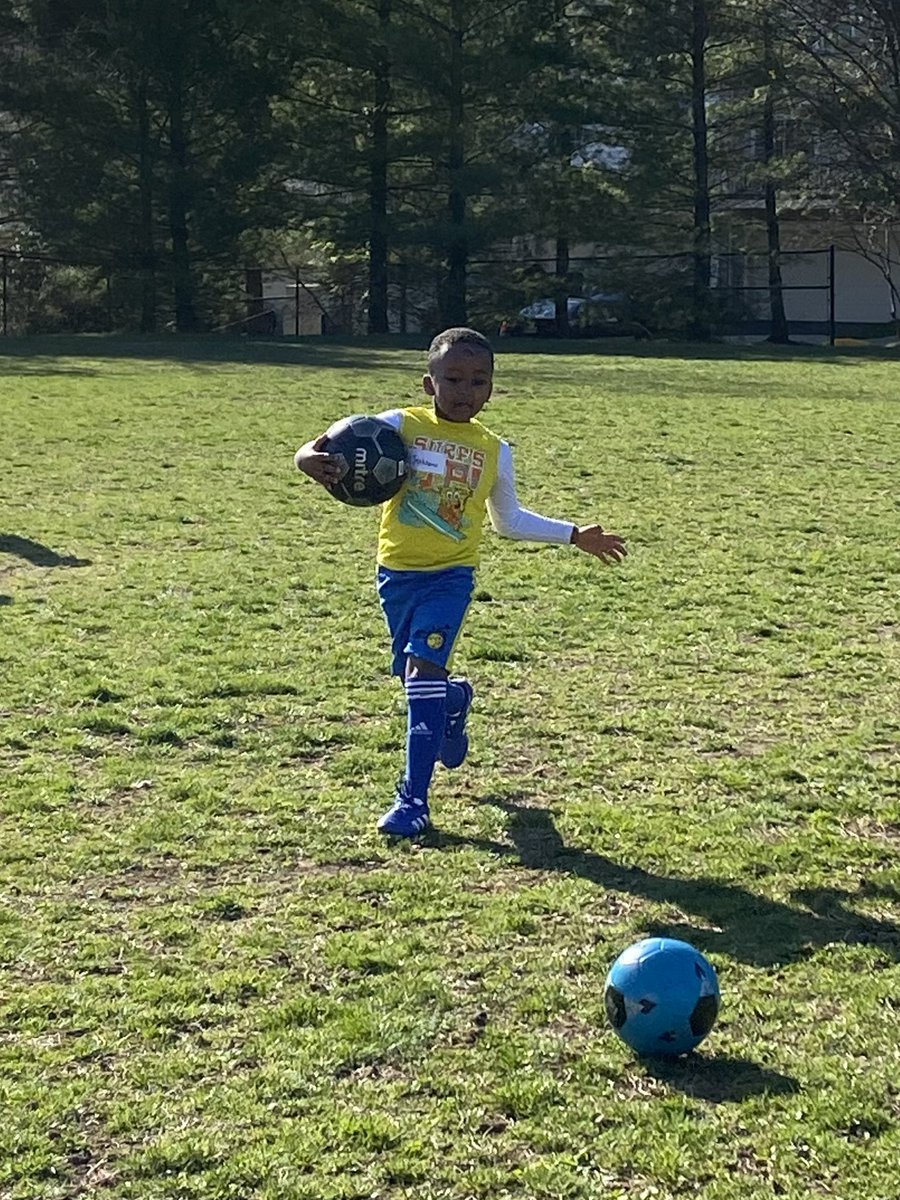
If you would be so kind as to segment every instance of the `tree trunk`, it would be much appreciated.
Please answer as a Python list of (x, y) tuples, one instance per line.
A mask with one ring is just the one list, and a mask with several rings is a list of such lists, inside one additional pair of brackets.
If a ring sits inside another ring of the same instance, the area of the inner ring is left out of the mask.
[(570, 264), (569, 241), (565, 235), (559, 234), (556, 240), (556, 260), (555, 267), (557, 279), (555, 293), (555, 324), (557, 337), (567, 338), (571, 335), (568, 310), (568, 294), (569, 290), (568, 275)]
[(450, 226), (447, 259), (447, 276), (441, 307), (441, 318), (445, 326), (464, 326), (467, 321), (467, 268), (468, 252), (466, 232), (466, 198), (463, 177), (465, 149), (463, 76), (464, 0), (451, 0), (450, 62), (449, 79), (449, 188), (448, 205)]
[(781, 262), (780, 223), (778, 215), (776, 187), (770, 166), (775, 158), (775, 118), (774, 85), (775, 64), (772, 49), (772, 36), (769, 21), (763, 21), (763, 36), (764, 65), (767, 83), (763, 111), (763, 148), (766, 171), (764, 190), (768, 257), (768, 280), (770, 304), (770, 330), (768, 341), (775, 344), (790, 344), (789, 329), (785, 311)]
[(768, 281), (770, 305), (770, 331), (768, 341), (775, 344), (789, 344), (790, 340), (788, 323), (785, 310), (781, 264), (780, 225), (777, 210), (777, 199), (775, 187), (771, 180), (767, 180), (765, 186), (765, 207), (768, 253)]
[(391, 96), (391, 67), (386, 37), (391, 15), (391, 0), (379, 0), (378, 17), (382, 40), (375, 49), (374, 88), (374, 101), (371, 120), (370, 199), (370, 223), (368, 277), (368, 333), (389, 333), (388, 306), (388, 239), (387, 224), (388, 202), (388, 141), (389, 107)]
[(177, 332), (193, 332), (197, 327), (197, 318), (194, 300), (188, 222), (189, 203), (191, 192), (188, 161), (188, 145), (185, 124), (183, 79), (180, 64), (176, 63), (172, 67), (168, 109), (170, 153), (169, 222), (172, 249), (175, 326)]
[(700, 340), (708, 340), (710, 335), (711, 233), (711, 207), (710, 203), (708, 133), (706, 107), (707, 97), (706, 52), (709, 28), (706, 0), (693, 0), (692, 13), (692, 103), (693, 170), (694, 178), (693, 226), (693, 308), (691, 326), (691, 335)]
[(135, 101), (137, 110), (139, 145), (139, 253), (141, 288), (141, 309), (140, 328), (142, 333), (152, 333), (156, 330), (157, 308), (156, 252), (154, 231), (153, 182), (154, 157), (152, 148), (146, 78), (141, 77)]
[(399, 265), (399, 302), (398, 306), (399, 332), (406, 335), (408, 328), (408, 264), (403, 261)]

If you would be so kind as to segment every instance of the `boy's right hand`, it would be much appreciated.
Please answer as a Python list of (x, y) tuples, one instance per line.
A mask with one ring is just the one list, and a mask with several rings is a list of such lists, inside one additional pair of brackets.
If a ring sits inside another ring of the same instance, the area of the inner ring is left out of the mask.
[(338, 482), (344, 473), (341, 459), (324, 451), (327, 441), (326, 434), (322, 435), (301, 447), (295, 455), (295, 464), (299, 470), (305, 473), (322, 486), (328, 487)]

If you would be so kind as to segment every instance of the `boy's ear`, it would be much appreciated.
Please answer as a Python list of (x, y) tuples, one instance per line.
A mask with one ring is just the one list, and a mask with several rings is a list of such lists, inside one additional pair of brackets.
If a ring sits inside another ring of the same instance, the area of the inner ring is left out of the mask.
[(424, 374), (422, 382), (423, 388), (427, 395), (434, 397), (435, 393), (435, 389), (433, 379), (429, 374)]

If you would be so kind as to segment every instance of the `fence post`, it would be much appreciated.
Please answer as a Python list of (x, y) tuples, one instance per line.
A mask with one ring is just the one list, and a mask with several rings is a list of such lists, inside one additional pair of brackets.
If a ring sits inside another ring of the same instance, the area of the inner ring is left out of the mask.
[(250, 332), (261, 332), (261, 322), (253, 319), (264, 312), (264, 290), (262, 269), (246, 266), (244, 270), (246, 308), (244, 329)]
[(404, 260), (399, 265), (399, 332), (403, 334), (407, 333), (408, 317), (408, 263)]
[(295, 300), (294, 310), (294, 331), (295, 337), (299, 337), (300, 333), (300, 291), (301, 285), (299, 267), (295, 267), (294, 302)]
[(8, 291), (8, 259), (6, 255), (2, 255), (2, 333), (4, 337), (7, 336), (8, 328), (7, 303)]
[(832, 243), (829, 247), (829, 329), (829, 344), (834, 347), (836, 339), (835, 304), (836, 287), (835, 283), (836, 267), (836, 245)]

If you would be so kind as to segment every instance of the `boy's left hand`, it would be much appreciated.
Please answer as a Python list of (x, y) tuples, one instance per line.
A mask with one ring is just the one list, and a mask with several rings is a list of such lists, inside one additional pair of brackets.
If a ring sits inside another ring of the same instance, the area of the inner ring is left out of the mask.
[(600, 525), (590, 525), (582, 527), (576, 527), (572, 536), (572, 543), (585, 552), (592, 555), (609, 565), (613, 565), (623, 561), (628, 552), (624, 539), (616, 534), (604, 532)]

